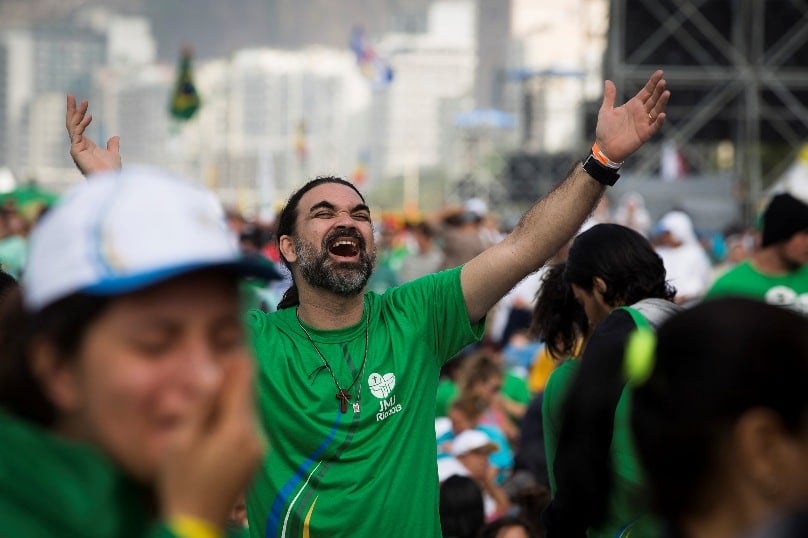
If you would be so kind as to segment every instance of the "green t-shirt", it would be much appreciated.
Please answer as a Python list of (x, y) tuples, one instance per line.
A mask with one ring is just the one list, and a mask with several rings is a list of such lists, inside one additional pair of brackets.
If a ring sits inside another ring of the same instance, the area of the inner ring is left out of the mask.
[(459, 389), (457, 385), (453, 380), (447, 378), (445, 379), (440, 379), (438, 384), (436, 398), (436, 417), (444, 417), (448, 416), (449, 410), (452, 403), (459, 393)]
[(760, 272), (753, 267), (750, 261), (746, 260), (737, 265), (718, 278), (706, 294), (705, 298), (712, 298), (731, 295), (741, 296), (764, 301), (767, 303), (787, 307), (808, 316), (808, 264), (795, 271), (784, 275), (767, 275)]
[(165, 526), (157, 525), (154, 516), (150, 515), (144, 501), (144, 492), (127, 479), (105, 458), (90, 446), (70, 441), (54, 435), (40, 427), (0, 411), (0, 537), (55, 538), (168, 538), (174, 536)]
[(347, 387), (355, 377), (358, 383), (349, 389), (355, 403), (357, 390), (360, 394), (360, 414), (349, 405), (346, 414), (340, 413), (335, 384), (312, 343), (298, 324), (295, 307), (268, 314), (252, 310), (249, 315), (258, 365), (258, 400), (262, 423), (271, 448), (248, 493), (247, 506), (252, 536), (327, 537), (421, 537), (440, 536), (434, 420), (435, 399), (440, 366), (460, 349), (483, 335), (484, 323), (470, 324), (460, 285), (460, 268), (426, 276), (389, 290), (384, 294), (366, 293), (365, 310), (369, 325), (369, 346), (364, 372), (361, 365), (366, 343), (365, 321), (340, 330), (322, 331), (306, 327), (342, 387)]

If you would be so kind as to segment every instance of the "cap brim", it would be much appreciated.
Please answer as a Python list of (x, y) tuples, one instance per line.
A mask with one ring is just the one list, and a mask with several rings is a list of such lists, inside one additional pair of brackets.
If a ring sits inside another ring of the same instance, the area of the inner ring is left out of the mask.
[(281, 274), (273, 263), (267, 260), (258, 258), (242, 258), (237, 260), (222, 262), (199, 262), (158, 269), (125, 276), (114, 276), (84, 288), (80, 291), (93, 295), (117, 295), (137, 291), (188, 273), (205, 270), (219, 270), (228, 271), (239, 277), (253, 277), (270, 281), (284, 279)]
[(499, 446), (493, 442), (489, 442), (482, 445), (467, 449), (460, 453), (454, 453), (453, 455), (456, 457), (465, 455), (474, 452), (484, 452), (489, 454), (499, 451)]

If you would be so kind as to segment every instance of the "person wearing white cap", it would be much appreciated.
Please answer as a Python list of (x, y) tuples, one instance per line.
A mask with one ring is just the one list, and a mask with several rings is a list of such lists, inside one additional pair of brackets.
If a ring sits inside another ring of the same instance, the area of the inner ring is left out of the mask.
[(254, 417), (252, 366), (243, 330), (238, 287), (239, 275), (271, 277), (275, 268), (242, 258), (226, 226), (223, 210), (212, 194), (188, 181), (154, 169), (133, 167), (99, 174), (69, 191), (34, 228), (20, 295), (6, 299), (0, 335), (4, 358), (0, 367), (0, 505), (0, 536), (39, 537), (53, 536), (101, 538), (150, 536), (196, 538), (221, 536), (231, 507), (263, 456), (263, 442)]
[[(369, 537), (439, 536), (440, 532), (436, 470), (434, 408), (440, 366), (484, 333), (486, 312), (517, 282), (543, 265), (576, 231), (607, 188), (618, 180), (621, 163), (661, 129), (669, 96), (662, 72), (656, 71), (641, 90), (625, 104), (615, 108), (616, 87), (607, 81), (591, 154), (574, 166), (556, 189), (529, 209), (511, 234), (461, 267), (426, 276), (390, 289), (382, 295), (365, 290), (377, 256), (370, 210), (359, 190), (347, 180), (330, 176), (315, 178), (293, 193), (278, 219), (277, 247), (294, 281), (273, 313), (251, 310), (247, 318), (258, 362), (258, 399), (263, 426), (271, 447), (246, 496), (252, 536)], [(103, 150), (84, 138), (86, 102), (68, 113), (72, 156), (85, 173), (116, 162), (114, 147)]]
[(439, 460), (438, 465), (438, 475), (441, 482), (453, 475), (457, 474), (473, 478), (480, 487), (484, 497), (485, 512), (487, 517), (504, 514), (510, 506), (507, 495), (501, 487), (497, 485), (494, 478), (495, 474), (489, 464), (489, 455), (498, 450), (498, 446), (482, 431), (473, 429), (462, 431), (452, 442), (450, 452), (452, 457)]

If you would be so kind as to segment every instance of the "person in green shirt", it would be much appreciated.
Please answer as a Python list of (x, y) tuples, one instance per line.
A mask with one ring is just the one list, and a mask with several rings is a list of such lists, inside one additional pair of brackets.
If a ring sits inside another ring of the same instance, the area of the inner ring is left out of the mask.
[(265, 267), (241, 258), (227, 233), (222, 210), (211, 194), (191, 183), (153, 169), (130, 168), (96, 175), (68, 192), (31, 233), (29, 260), (20, 291), (4, 296), (0, 340), (0, 447), (0, 537), (130, 538), (143, 537), (215, 538), (222, 536), (229, 510), (264, 453), (253, 409), (252, 364), (242, 323), (238, 287), (239, 275), (267, 276)]
[(751, 259), (741, 262), (716, 280), (706, 294), (705, 299), (727, 296), (742, 296), (789, 308), (808, 316), (808, 202), (785, 191), (772, 197), (763, 215), (762, 222), (763, 228), (761, 248), (752, 254)]
[[(711, 537), (805, 537), (805, 512), (808, 507), (808, 334), (808, 318), (785, 309), (747, 298), (728, 297), (704, 302), (669, 319), (660, 327), (650, 345), (637, 345), (630, 341), (626, 357), (633, 400), (631, 425), (655, 509), (672, 527), (670, 535), (684, 538)], [(774, 529), (784, 516), (802, 514), (802, 530)], [(636, 343), (646, 340), (638, 335)]]
[[(461, 348), (483, 335), (485, 313), (515, 284), (542, 265), (579, 227), (608, 186), (617, 181), (620, 163), (661, 129), (669, 96), (661, 70), (655, 72), (641, 90), (625, 104), (615, 108), (616, 87), (607, 81), (592, 153), (581, 163), (574, 166), (562, 184), (528, 210), (511, 234), (464, 265), (389, 289), (382, 295), (365, 290), (376, 256), (370, 209), (359, 191), (349, 182), (336, 177), (320, 177), (309, 182), (294, 193), (279, 216), (277, 237), (281, 258), (291, 272), (294, 282), (272, 314), (252, 310), (247, 318), (258, 362), (258, 411), (271, 448), (246, 497), (252, 537), (440, 536), (434, 421), (435, 397), (440, 366)], [(99, 158), (70, 151), (82, 171), (119, 164), (102, 151)]]

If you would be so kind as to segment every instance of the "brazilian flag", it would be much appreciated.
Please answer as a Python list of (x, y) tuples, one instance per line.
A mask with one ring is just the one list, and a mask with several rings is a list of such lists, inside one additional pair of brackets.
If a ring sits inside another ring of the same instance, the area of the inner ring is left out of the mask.
[(177, 82), (173, 92), (170, 104), (170, 114), (176, 119), (182, 121), (190, 119), (196, 112), (200, 105), (200, 99), (192, 79), (191, 58), (192, 54), (188, 47), (184, 47), (181, 54)]

